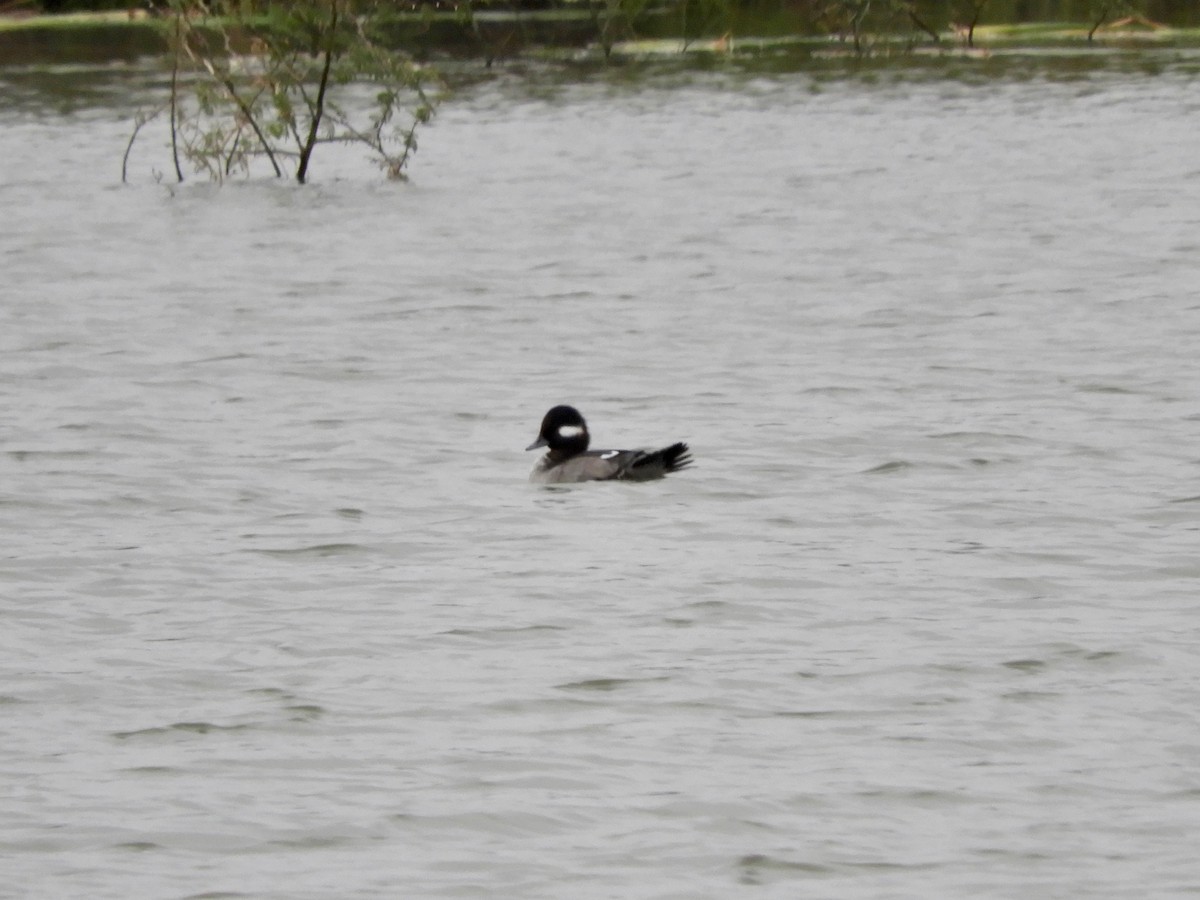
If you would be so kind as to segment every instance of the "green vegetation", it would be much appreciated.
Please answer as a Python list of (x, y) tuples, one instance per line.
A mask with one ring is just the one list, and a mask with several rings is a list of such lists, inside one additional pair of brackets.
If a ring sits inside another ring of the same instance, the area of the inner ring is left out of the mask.
[[(366, 146), (389, 177), (400, 180), (417, 144), (417, 130), (433, 115), (434, 105), (427, 88), (434, 77), (406, 54), (380, 43), (381, 28), (386, 25), (388, 8), (363, 0), (327, 0), (256, 6), (244, 0), (169, 0), (168, 36), (171, 71), (169, 96), (161, 107), (139, 117), (130, 140), (131, 148), (146, 123), (167, 114), (173, 170), (178, 181), (184, 181), (184, 163), (215, 181), (250, 172), (254, 162), (263, 160), (278, 178), (288, 174), (301, 184), (307, 181), (314, 151), (322, 144), (337, 143)], [(355, 114), (360, 104), (343, 104), (341, 95), (352, 85), (370, 85), (373, 100), (369, 113)], [(122, 169), (126, 178), (129, 148)]]
[[(366, 147), (387, 176), (401, 180), (416, 148), (418, 131), (433, 115), (439, 76), (428, 60), (460, 77), (476, 63), (523, 56), (550, 65), (612, 65), (636, 59), (676, 59), (686, 66), (725, 65), (834, 71), (841, 65), (866, 73), (881, 65), (912, 65), (948, 71), (998, 72), (1009, 58), (1025, 68), (1057, 51), (1064, 67), (1081, 72), (1104, 58), (1097, 47), (1117, 47), (1125, 60), (1134, 48), (1171, 48), (1200, 68), (1200, 5), (1154, 0), (401, 0), (158, 0), (151, 9), (0, 18), (0, 60), (9, 63), (87, 61), (160, 55), (169, 65), (169, 86), (162, 104), (136, 118), (123, 166), (126, 175), (131, 149), (151, 125), (164, 126), (169, 166), (178, 181), (194, 173), (217, 181), (258, 172), (307, 181), (317, 149), (332, 142)], [(0, 11), (32, 8), (35, 0), (0, 0)], [(1152, 72), (1158, 61), (1128, 62)], [(64, 0), (59, 6), (81, 8), (86, 0)], [(1033, 12), (1036, 21), (1019, 21), (1018, 11)]]
[[(1195, 42), (1195, 29), (1200, 27), (1200, 3), (1180, 3), (1169, 0), (398, 0), (354, 4), (373, 27), (372, 43), (402, 49), (418, 58), (445, 56), (494, 60), (521, 55), (534, 48), (594, 48), (601, 59), (613, 59), (627, 42), (648, 39), (680, 41), (685, 49), (729, 49), (729, 38), (822, 41), (844, 46), (858, 56), (868, 56), (882, 49), (891, 55), (898, 45), (975, 47), (982, 35), (995, 36), (998, 28), (1056, 22), (1056, 41), (1146, 40)], [(0, 16), (0, 59), (10, 62), (63, 61), (88, 56), (86, 43), (107, 45), (117, 57), (169, 51), (173, 47), (170, 22), (181, 4), (166, 0), (60, 0), (63, 8), (142, 5), (116, 12), (11, 18)], [(289, 11), (320, 10), (331, 0), (238, 0), (193, 0), (188, 16), (204, 19), (210, 28), (265, 28), (261, 23)], [(0, 8), (32, 10), (36, 0), (0, 0)], [(1041, 40), (1032, 31), (1024, 39)]]

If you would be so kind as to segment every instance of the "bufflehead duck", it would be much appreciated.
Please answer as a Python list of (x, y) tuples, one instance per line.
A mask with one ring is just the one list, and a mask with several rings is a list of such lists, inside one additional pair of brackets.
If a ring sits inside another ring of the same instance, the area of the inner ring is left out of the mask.
[(549, 452), (540, 459), (529, 477), (532, 482), (545, 484), (581, 482), (595, 480), (630, 480), (639, 481), (655, 479), (687, 467), (692, 461), (687, 444), (679, 442), (658, 450), (588, 450), (590, 438), (585, 420), (572, 406), (558, 405), (549, 410), (543, 418), (537, 439), (526, 450), (549, 446)]

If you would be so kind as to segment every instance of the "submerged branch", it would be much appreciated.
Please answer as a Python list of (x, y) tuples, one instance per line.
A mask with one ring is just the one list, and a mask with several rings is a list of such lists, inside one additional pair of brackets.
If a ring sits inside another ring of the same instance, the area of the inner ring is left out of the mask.
[(178, 106), (179, 49), (181, 45), (182, 35), (182, 11), (177, 11), (175, 17), (175, 29), (170, 88), (170, 126), (172, 157), (178, 181), (181, 184), (184, 180), (179, 158), (178, 139), (178, 127), (179, 123)]
[(166, 109), (166, 104), (147, 114), (139, 114), (135, 119), (135, 125), (128, 141), (122, 158), (121, 177), (122, 183), (128, 183), (127, 172), (128, 160), (135, 142), (142, 128), (159, 115)]
[[(185, 43), (184, 48), (191, 59), (200, 63), (215, 82), (222, 86), (249, 126), (254, 132), (277, 177), (282, 177), (283, 173), (278, 163), (272, 147), (267, 137), (264, 133), (251, 107), (239, 93), (236, 85), (228, 72), (218, 71), (212, 60), (207, 54), (199, 55)], [(229, 38), (226, 34), (227, 52), (232, 52), (228, 45)]]
[(321, 74), (316, 98), (310, 106), (310, 123), (307, 137), (301, 149), (300, 162), (297, 171), (297, 181), (303, 184), (306, 180), (309, 162), (318, 137), (335, 52), (336, 32), (338, 21), (338, 0), (330, 0), (330, 16), (327, 27), (327, 37)]
[[(132, 147), (146, 121), (167, 109), (170, 114), (169, 151), (178, 181), (184, 181), (184, 168), (219, 182), (236, 172), (259, 170), (264, 156), (279, 179), (289, 175), (306, 184), (315, 148), (333, 138), (364, 144), (393, 177), (398, 177), (416, 149), (416, 131), (431, 118), (434, 104), (422, 87), (420, 69), (406, 56), (376, 44), (374, 30), (380, 25), (379, 8), (373, 4), (359, 5), (353, 0), (298, 0), (294, 3), (273, 5), (265, 20), (251, 12), (260, 5), (208, 0), (162, 0), (174, 15), (166, 34), (171, 51), (169, 87), (162, 109), (138, 120), (122, 161), (122, 178), (126, 180)], [(340, 103), (340, 86), (351, 83), (376, 85), (374, 114), (364, 114), (361, 121)], [(415, 96), (411, 122), (396, 123), (396, 118)], [(610, 3), (641, 2), (645, 0), (605, 0)]]

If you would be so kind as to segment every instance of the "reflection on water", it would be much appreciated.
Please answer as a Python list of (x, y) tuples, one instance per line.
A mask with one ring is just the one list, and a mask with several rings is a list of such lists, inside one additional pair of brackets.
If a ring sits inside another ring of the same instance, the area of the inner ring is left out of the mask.
[[(1065, 78), (944, 79), (904, 68), (882, 77), (748, 71), (651, 77), (585, 72), (573, 83), (510, 75), (460, 90), (425, 136), (410, 186), (387, 184), (354, 152), (326, 154), (310, 188), (275, 183), (157, 186), (148, 143), (134, 187), (116, 185), (130, 114), (147, 99), (141, 69), (124, 100), (117, 71), (59, 73), (59, 92), (90, 101), (40, 107), (28, 74), (3, 75), (26, 99), (0, 106), (3, 302), (0, 306), (0, 523), (4, 531), (0, 762), (12, 788), (0, 832), (11, 890), (23, 896), (396, 896), (681, 896), (727, 896), (751, 886), (781, 896), (1012, 896), (1133, 897), (1194, 891), (1196, 653), (1198, 346), (1195, 78), (1184, 65), (1152, 78), (1112, 69)], [(692, 444), (697, 468), (662, 482), (548, 492), (527, 485), (529, 432), (557, 401), (586, 409), (598, 445), (634, 445), (676, 435)]]

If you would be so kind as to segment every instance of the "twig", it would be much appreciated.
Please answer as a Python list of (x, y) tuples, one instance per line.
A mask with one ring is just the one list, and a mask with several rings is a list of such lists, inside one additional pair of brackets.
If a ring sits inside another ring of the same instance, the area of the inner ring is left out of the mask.
[(182, 11), (176, 11), (175, 22), (175, 45), (172, 57), (172, 66), (170, 92), (170, 125), (172, 156), (178, 182), (182, 183), (184, 179), (179, 159), (177, 136), (178, 132), (178, 89), (179, 51), (182, 29)]
[(122, 183), (127, 183), (127, 168), (128, 160), (134, 144), (141, 129), (147, 124), (163, 112), (166, 107), (161, 105), (159, 108), (148, 114), (139, 116), (135, 118), (135, 125), (124, 152), (122, 160), (121, 175)]
[[(277, 161), (276, 156), (267, 138), (263, 132), (252, 110), (238, 92), (236, 86), (228, 74), (219, 73), (210, 59), (205, 56), (198, 60), (205, 68), (213, 79), (223, 86), (231, 99), (240, 111), (258, 139), (275, 172), (276, 177), (282, 177), (283, 173)], [(195, 55), (188, 49), (189, 55), (196, 59)]]

